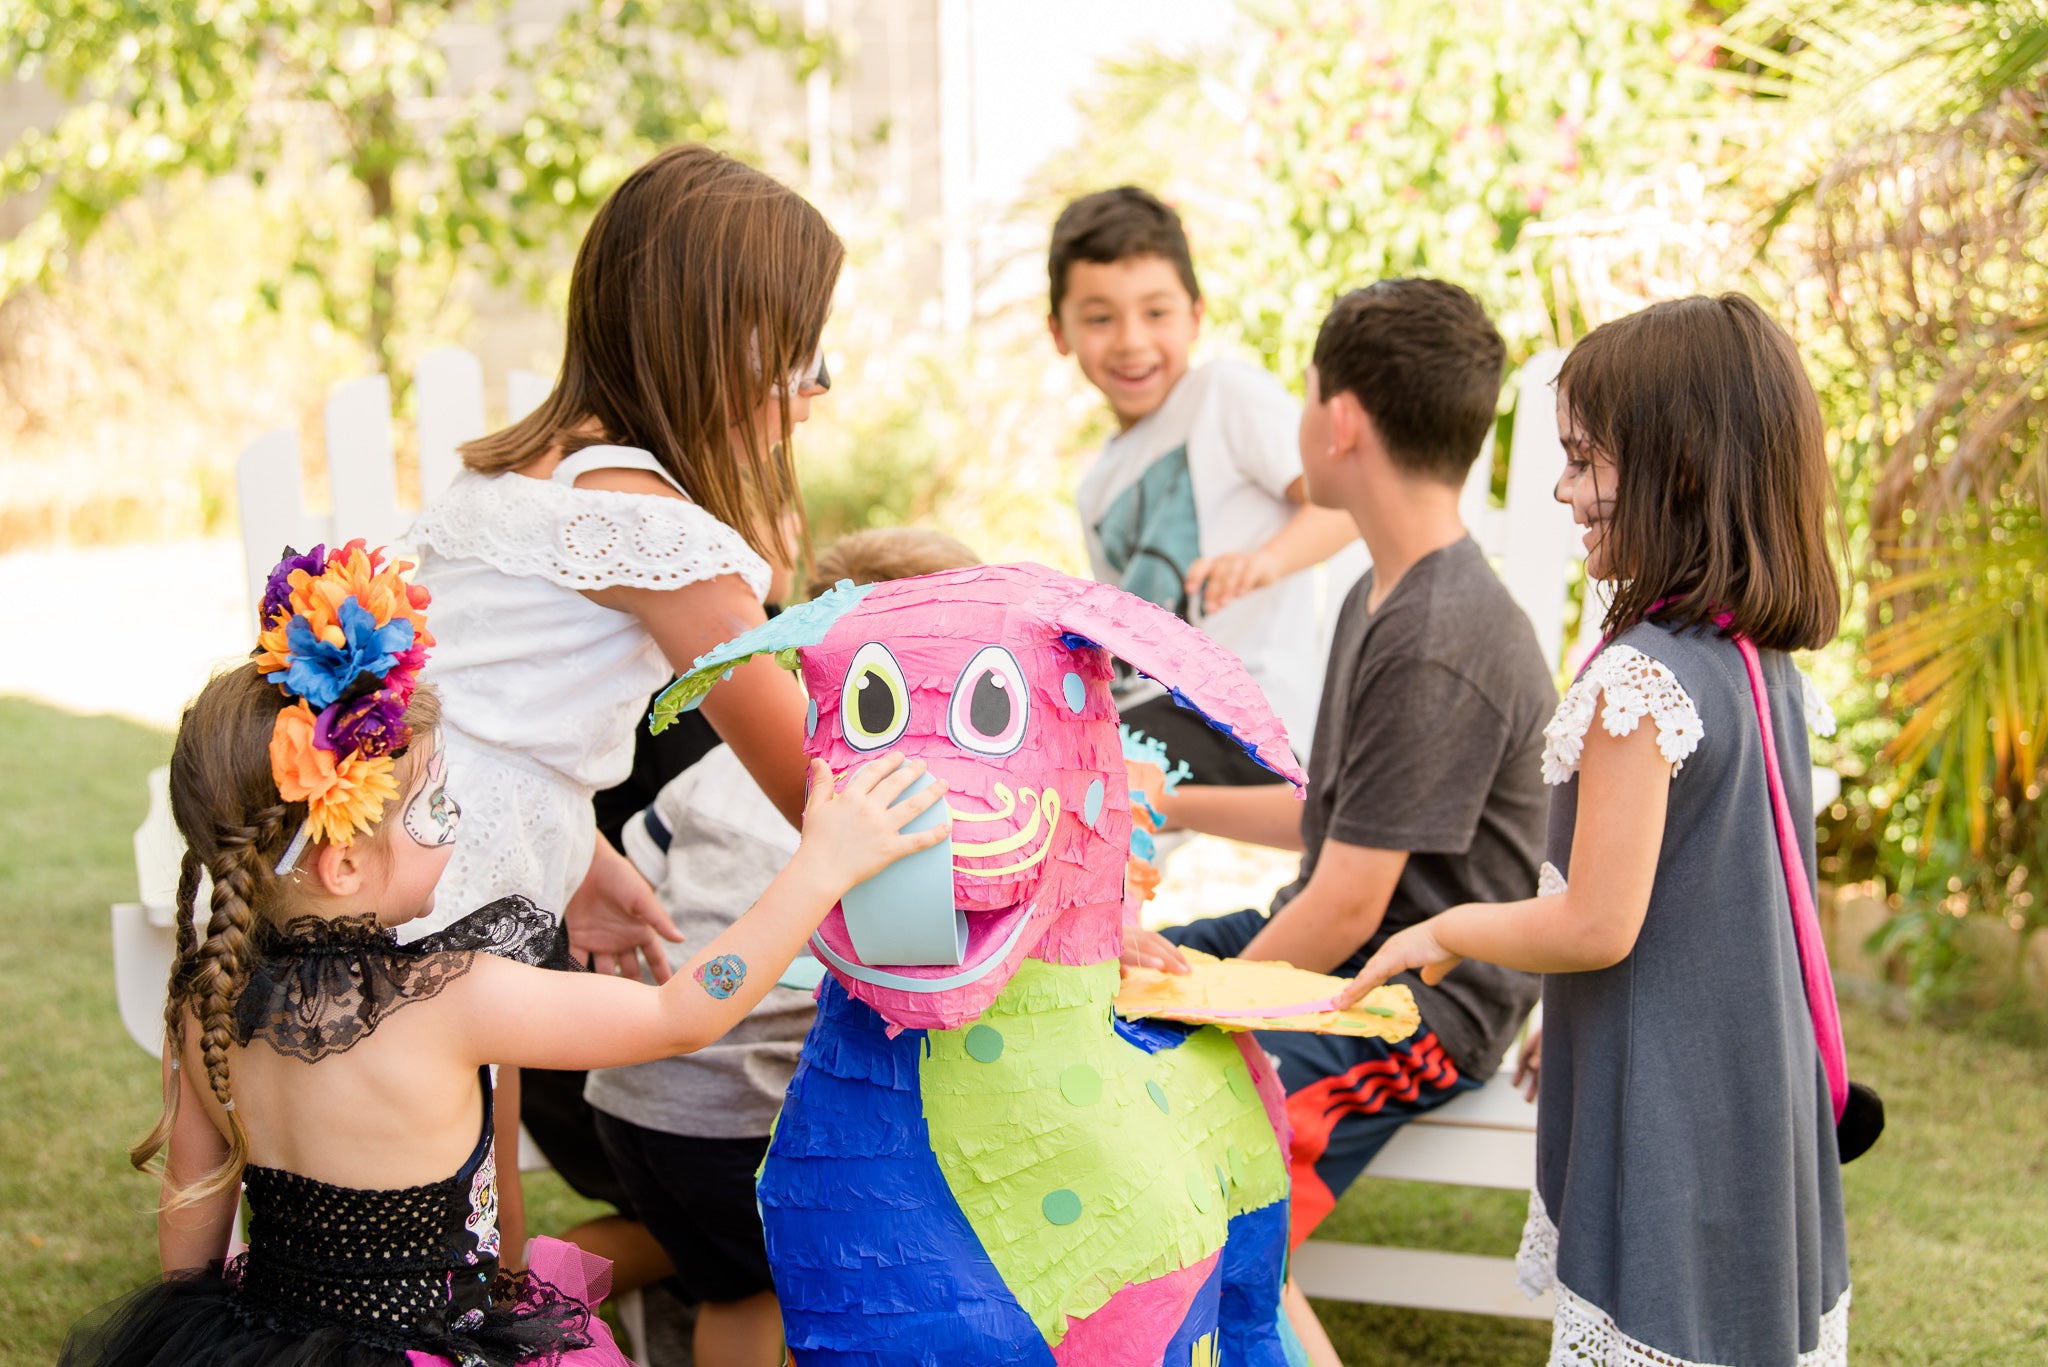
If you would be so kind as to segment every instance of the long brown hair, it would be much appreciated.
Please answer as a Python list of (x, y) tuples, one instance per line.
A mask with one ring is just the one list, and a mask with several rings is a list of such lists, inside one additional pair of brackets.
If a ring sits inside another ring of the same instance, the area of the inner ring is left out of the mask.
[[(228, 1050), (235, 1039), (235, 1009), (253, 967), (254, 939), (262, 921), (281, 922), (290, 907), (275, 867), (308, 811), (305, 802), (284, 802), (272, 774), (269, 748), (276, 715), (293, 700), (263, 678), (253, 660), (215, 676), (184, 712), (169, 765), (172, 815), (185, 845), (177, 895), (174, 949), (165, 1009), (166, 1051), (172, 1061), (182, 1060), (187, 1015), (197, 1021), (206, 1084), (225, 1109), (229, 1127), (229, 1154), (221, 1166), (175, 1194), (180, 1205), (219, 1194), (238, 1185), (247, 1157), (246, 1133), (233, 1104)], [(153, 1131), (129, 1151), (132, 1164), (142, 1169), (167, 1143), (177, 1115), (179, 1091), (174, 1074), (166, 1084), (163, 1113)], [(413, 695), (405, 717), (415, 736), (426, 737), (439, 722), (439, 702), (431, 685), (421, 685)], [(198, 933), (195, 904), (202, 871), (211, 879), (210, 905), (204, 938)], [(379, 822), (363, 840), (383, 839), (385, 823)]]
[[(661, 152), (629, 176), (602, 204), (579, 250), (570, 284), (564, 361), (553, 393), (528, 417), (461, 448), (469, 469), (492, 474), (522, 466), (554, 448), (569, 453), (595, 444), (624, 443), (649, 450), (692, 499), (744, 536), (755, 551), (775, 564), (788, 558), (776, 529), (782, 516), (802, 513), (790, 450), (790, 378), (816, 355), (845, 250), (818, 209), (772, 177), (703, 146), (684, 145)], [(751, 419), (773, 395), (779, 395), (781, 441), (763, 452)], [(738, 424), (745, 452), (734, 452), (730, 431)]]
[(1610, 636), (1652, 615), (1675, 626), (1712, 625), (1726, 614), (1732, 627), (1768, 649), (1813, 649), (1832, 639), (1840, 622), (1841, 590), (1829, 543), (1837, 514), (1818, 403), (1791, 337), (1746, 296), (1733, 293), (1663, 302), (1595, 329), (1570, 352), (1559, 375), (1558, 389), (1582, 435), (1616, 465), (1616, 494), (1604, 533), (1616, 574), (1614, 597), (1603, 626)]

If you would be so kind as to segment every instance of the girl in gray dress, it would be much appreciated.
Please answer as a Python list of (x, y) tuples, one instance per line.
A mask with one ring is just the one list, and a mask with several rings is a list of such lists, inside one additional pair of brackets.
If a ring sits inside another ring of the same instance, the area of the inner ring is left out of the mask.
[(1790, 338), (1745, 296), (1666, 302), (1595, 330), (1568, 357), (1559, 380), (1559, 420), (1568, 459), (1557, 493), (1585, 528), (1588, 575), (1613, 587), (1605, 639), (1546, 727), (1545, 779), (1556, 786), (1542, 883), (1531, 901), (1461, 905), (1390, 938), (1345, 994), (1352, 999), (1404, 969), (1434, 982), (1465, 956), (1545, 974), (1537, 1181), (1521, 1257), (1524, 1289), (1556, 1292), (1552, 1364), (1819, 1367), (1846, 1362), (1849, 1289), (1836, 1127), (1844, 1090), (1839, 1024), (1805, 882), (1814, 858), (1811, 821), (1791, 821), (1793, 851), (1782, 849), (1752, 677), (1762, 680), (1785, 810), (1811, 812), (1806, 720), (1830, 723), (1785, 651), (1823, 646), (1837, 630), (1840, 590), (1826, 540), (1832, 494), (1817, 403)]

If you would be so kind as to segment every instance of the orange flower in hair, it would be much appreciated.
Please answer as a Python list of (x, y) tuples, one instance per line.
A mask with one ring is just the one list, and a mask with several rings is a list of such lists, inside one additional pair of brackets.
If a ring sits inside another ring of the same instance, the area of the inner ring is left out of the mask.
[(368, 832), (389, 802), (398, 796), (395, 767), (389, 756), (339, 755), (314, 743), (318, 719), (303, 699), (278, 712), (270, 744), (270, 759), (280, 795), (287, 801), (304, 801), (308, 803), (307, 834), (312, 839), (343, 845), (351, 843), (357, 831)]

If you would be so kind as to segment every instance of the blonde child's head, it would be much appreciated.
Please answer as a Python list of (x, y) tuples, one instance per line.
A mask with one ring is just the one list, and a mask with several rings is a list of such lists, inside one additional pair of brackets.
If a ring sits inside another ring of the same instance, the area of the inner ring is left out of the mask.
[[(332, 554), (287, 555), (265, 596), (266, 629), (254, 658), (214, 676), (184, 711), (170, 761), (171, 814), (185, 846), (178, 885), (173, 954), (165, 1011), (167, 1049), (175, 1067), (184, 1053), (188, 1021), (196, 1025), (204, 1086), (227, 1112), (230, 1146), (228, 1161), (181, 1194), (188, 1201), (220, 1192), (240, 1180), (247, 1140), (233, 1106), (230, 1059), (238, 1003), (254, 968), (265, 930), (300, 914), (327, 916), (381, 906), (400, 861), (389, 819), (434, 764), (440, 709), (435, 691), (415, 678), (433, 638), (424, 629), (425, 592), (403, 584), (401, 570), (356, 542)], [(130, 1152), (138, 1168), (163, 1148), (175, 1118), (178, 1089), (172, 1086), (157, 1128)], [(454, 824), (418, 839), (444, 850), (411, 857), (437, 877)], [(431, 906), (431, 878), (413, 878), (425, 885), (422, 905), (389, 916), (393, 921)], [(211, 889), (203, 916), (197, 904), (203, 874)]]
[(627, 177), (599, 209), (580, 247), (571, 277), (563, 365), (553, 393), (531, 415), (462, 449), (468, 467), (489, 474), (523, 466), (552, 449), (568, 453), (596, 443), (626, 444), (648, 450), (693, 500), (738, 532), (771, 564), (780, 558), (779, 516), (800, 506), (788, 438), (815, 396), (830, 386), (822, 365), (821, 336), (845, 253), (841, 241), (817, 209), (774, 178), (709, 148), (684, 144), (658, 154)]
[(1818, 648), (1833, 637), (1840, 617), (1840, 586), (1829, 543), (1834, 500), (1819, 406), (1792, 339), (1749, 298), (1734, 293), (1664, 302), (1595, 329), (1565, 359), (1558, 383), (1559, 422), (1568, 462), (1557, 493), (1587, 530), (1588, 572), (1615, 585), (1604, 628), (1611, 635), (1653, 615), (1672, 625), (1719, 625), (1774, 649)]
[(914, 577), (983, 563), (974, 552), (958, 540), (941, 532), (915, 528), (873, 528), (844, 535), (818, 556), (806, 588), (805, 598), (815, 598), (843, 580), (864, 584)]

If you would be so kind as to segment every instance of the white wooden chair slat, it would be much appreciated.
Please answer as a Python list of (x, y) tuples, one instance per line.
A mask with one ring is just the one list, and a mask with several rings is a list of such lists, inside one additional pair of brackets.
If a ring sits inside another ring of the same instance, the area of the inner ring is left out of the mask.
[(1535, 1169), (1534, 1131), (1455, 1125), (1424, 1125), (1412, 1122), (1399, 1128), (1370, 1164), (1365, 1175), (1378, 1178), (1474, 1186), (1527, 1192), (1533, 1184)]
[(1555, 667), (1561, 659), (1568, 565), (1577, 553), (1577, 537), (1569, 508), (1557, 502), (1552, 493), (1564, 459), (1556, 422), (1554, 383), (1565, 353), (1551, 349), (1530, 358), (1517, 373), (1511, 457), (1507, 473), (1506, 514), (1501, 547), (1501, 576), (1511, 595), (1529, 616), (1546, 661)]
[(336, 388), (325, 406), (325, 429), (332, 510), (330, 539), (341, 541), (362, 537), (374, 546), (387, 543), (403, 532), (407, 523), (398, 507), (389, 379), (380, 373), (360, 377)]
[(420, 492), (422, 506), (447, 488), (461, 468), (457, 447), (486, 433), (482, 364), (467, 350), (451, 347), (432, 350), (421, 356), (415, 370), (414, 390), (417, 419)]
[[(1548, 1292), (1532, 1301), (1517, 1288), (1513, 1260), (1419, 1249), (1343, 1244), (1310, 1239), (1294, 1252), (1289, 1269), (1305, 1293), (1315, 1298), (1377, 1303), (1425, 1309), (1546, 1320), (1552, 1318), (1553, 1302)], [(1369, 1298), (1357, 1294), (1362, 1287), (1374, 1290)]]
[(325, 539), (331, 522), (306, 512), (304, 483), (297, 435), (291, 429), (280, 429), (260, 435), (238, 456), (237, 489), (251, 620), (255, 619), (268, 573), (287, 544), (305, 550)]
[(551, 392), (553, 382), (549, 377), (529, 370), (513, 369), (507, 372), (507, 422), (514, 422), (526, 416), (538, 408)]

